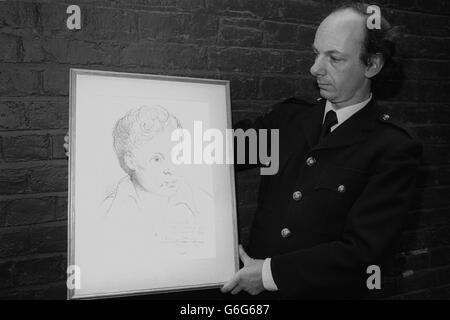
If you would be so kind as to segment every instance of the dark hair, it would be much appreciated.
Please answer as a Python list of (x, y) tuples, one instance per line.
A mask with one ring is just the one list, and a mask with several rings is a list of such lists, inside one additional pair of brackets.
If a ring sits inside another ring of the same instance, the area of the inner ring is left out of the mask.
[[(365, 27), (365, 37), (363, 42), (363, 46), (361, 54), (361, 59), (365, 65), (368, 65), (373, 55), (377, 54), (381, 54), (383, 59), (384, 65), (383, 69), (385, 69), (393, 64), (396, 47), (396, 44), (401, 35), (401, 28), (397, 26), (393, 27), (382, 14), (380, 21), (380, 29), (374, 28), (372, 29)], [(367, 12), (367, 8), (371, 5), (365, 3), (357, 2), (347, 2), (339, 5), (332, 13), (334, 13), (348, 9), (350, 9), (359, 14), (365, 17), (365, 22), (372, 14)], [(366, 22), (365, 26), (367, 26)]]

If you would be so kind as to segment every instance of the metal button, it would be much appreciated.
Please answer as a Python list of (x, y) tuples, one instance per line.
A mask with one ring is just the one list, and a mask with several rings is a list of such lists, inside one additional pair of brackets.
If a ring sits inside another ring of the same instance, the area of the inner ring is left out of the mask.
[(337, 192), (344, 193), (346, 191), (346, 187), (343, 185), (339, 185), (337, 190), (339, 191)]
[(382, 120), (386, 121), (390, 119), (390, 116), (387, 114), (383, 114), (382, 116)]
[(292, 196), (295, 201), (299, 201), (302, 197), (302, 193), (299, 191), (295, 191)]
[(283, 228), (281, 231), (281, 236), (284, 238), (286, 238), (290, 236), (291, 235), (291, 231), (287, 228)]
[(313, 166), (317, 161), (316, 160), (314, 157), (309, 157), (308, 159), (307, 157), (306, 163), (309, 167)]

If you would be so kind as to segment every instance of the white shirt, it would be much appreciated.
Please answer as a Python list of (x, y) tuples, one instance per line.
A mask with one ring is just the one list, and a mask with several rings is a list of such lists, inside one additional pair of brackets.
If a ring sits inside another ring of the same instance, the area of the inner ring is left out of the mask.
[[(336, 108), (328, 99), (326, 103), (322, 124), (325, 119), (326, 114), (330, 110), (335, 110), (338, 122), (337, 124), (331, 127), (331, 132), (357, 112), (368, 104), (372, 98), (372, 92), (368, 99), (356, 104), (340, 108)], [(262, 276), (263, 284), (264, 288), (269, 291), (277, 291), (278, 288), (273, 279), (271, 268), (271, 258), (266, 258), (263, 264), (262, 272)]]
[(340, 108), (336, 108), (334, 104), (327, 100), (326, 103), (323, 119), (322, 123), (324, 122), (325, 118), (326, 115), (328, 111), (333, 110), (337, 113), (336, 114), (338, 122), (337, 124), (331, 127), (331, 132), (357, 112), (367, 105), (370, 101), (372, 97), (372, 94), (370, 94), (369, 98), (359, 103), (352, 105)]

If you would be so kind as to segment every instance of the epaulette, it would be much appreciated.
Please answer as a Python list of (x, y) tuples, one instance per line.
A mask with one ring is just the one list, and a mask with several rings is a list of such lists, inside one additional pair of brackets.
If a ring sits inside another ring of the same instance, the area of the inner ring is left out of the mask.
[(299, 97), (294, 96), (284, 100), (282, 103), (297, 103), (297, 104), (301, 103), (310, 105), (314, 105), (323, 98), (320, 97), (316, 99), (313, 98)]
[(318, 102), (319, 99), (315, 100), (299, 97), (293, 96), (275, 104), (269, 106), (266, 110), (267, 113), (271, 112), (279, 107), (281, 107), (286, 104), (292, 104), (310, 107), (314, 105)]
[(394, 127), (398, 129), (399, 129), (405, 133), (411, 138), (416, 138), (416, 136), (400, 122), (394, 120), (392, 116), (386, 113), (382, 113), (377, 116), (377, 120), (382, 123), (393, 126)]

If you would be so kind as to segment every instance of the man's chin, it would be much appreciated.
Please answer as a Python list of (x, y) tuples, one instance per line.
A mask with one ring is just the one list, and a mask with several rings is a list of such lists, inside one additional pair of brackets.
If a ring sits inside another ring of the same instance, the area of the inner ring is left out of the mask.
[(333, 96), (331, 92), (325, 89), (321, 88), (320, 89), (320, 96), (325, 99), (328, 100), (330, 100)]

